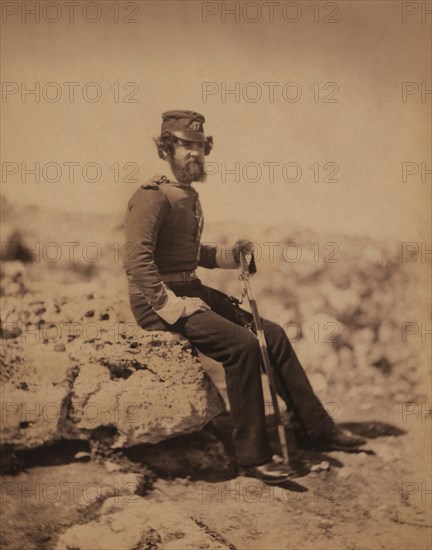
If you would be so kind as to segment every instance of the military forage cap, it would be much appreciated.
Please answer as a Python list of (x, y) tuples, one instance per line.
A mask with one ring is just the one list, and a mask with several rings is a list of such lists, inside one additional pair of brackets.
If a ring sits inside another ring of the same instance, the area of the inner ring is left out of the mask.
[(205, 142), (206, 138), (204, 133), (203, 124), (205, 121), (205, 117), (197, 112), (185, 110), (173, 110), (162, 113), (162, 120), (161, 133), (168, 132), (181, 139), (188, 141), (194, 141)]

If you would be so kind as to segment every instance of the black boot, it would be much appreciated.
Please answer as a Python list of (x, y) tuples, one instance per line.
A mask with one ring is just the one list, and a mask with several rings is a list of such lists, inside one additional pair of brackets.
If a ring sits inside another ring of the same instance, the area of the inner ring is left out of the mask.
[(324, 448), (330, 450), (339, 450), (343, 451), (356, 450), (367, 442), (365, 439), (335, 425), (333, 425), (330, 431), (323, 435), (310, 441), (309, 445), (315, 447)]

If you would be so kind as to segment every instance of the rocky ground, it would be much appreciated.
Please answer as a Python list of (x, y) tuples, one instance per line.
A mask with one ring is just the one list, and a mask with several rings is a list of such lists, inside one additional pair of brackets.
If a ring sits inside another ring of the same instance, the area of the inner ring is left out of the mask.
[[(168, 334), (143, 332), (135, 326), (125, 299), (125, 285), (114, 243), (121, 242), (121, 223), (94, 219), (91, 240), (81, 219), (57, 219), (35, 209), (24, 213), (7, 204), (4, 218), (1, 274), (2, 488), (1, 544), (7, 549), (176, 549), (197, 548), (264, 549), (428, 549), (431, 545), (430, 334), (428, 279), (431, 267), (418, 254), (404, 255), (402, 244), (314, 234), (304, 229), (269, 228), (256, 237), (258, 273), (254, 285), (262, 314), (284, 326), (318, 394), (336, 421), (369, 438), (367, 447), (360, 454), (302, 450), (303, 468), (286, 486), (270, 488), (258, 481), (240, 476), (234, 461), (228, 416), (221, 395), (227, 404), (223, 367), (197, 354), (182, 338)], [(242, 288), (235, 272), (201, 271), (204, 282), (238, 297)], [(101, 258), (96, 263), (65, 255), (64, 242), (100, 242)], [(245, 228), (231, 226), (215, 230), (206, 241), (224, 243), (228, 233), (245, 234)], [(268, 424), (275, 453), (279, 452), (268, 391), (265, 394)], [(52, 224), (63, 255), (55, 263), (46, 258), (53, 252)], [(16, 227), (17, 214), (30, 220), (25, 230)]]

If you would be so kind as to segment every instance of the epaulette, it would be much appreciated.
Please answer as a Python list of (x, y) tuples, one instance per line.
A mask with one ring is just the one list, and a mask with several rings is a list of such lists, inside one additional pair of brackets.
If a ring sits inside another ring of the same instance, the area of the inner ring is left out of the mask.
[(153, 182), (149, 182), (142, 185), (141, 184), (141, 188), (146, 189), (160, 190), (159, 189), (159, 185)]
[(159, 185), (162, 183), (168, 183), (169, 181), (167, 177), (163, 175), (161, 176), (156, 176), (152, 178), (152, 179), (141, 186), (142, 188), (147, 189), (147, 188), (154, 189), (159, 189)]
[(164, 183), (169, 183), (169, 179), (164, 175), (158, 177), (154, 177), (152, 181), (153, 181), (159, 185), (159, 184)]

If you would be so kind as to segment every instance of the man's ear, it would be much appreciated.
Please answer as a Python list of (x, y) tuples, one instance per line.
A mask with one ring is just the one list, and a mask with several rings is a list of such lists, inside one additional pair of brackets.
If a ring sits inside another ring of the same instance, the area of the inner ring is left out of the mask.
[(156, 146), (158, 153), (159, 158), (163, 160), (168, 162), (169, 160), (169, 156), (168, 152), (164, 149), (163, 144), (161, 140), (157, 138), (153, 138), (153, 140)]
[(169, 160), (169, 154), (165, 150), (161, 148), (159, 155), (161, 159), (168, 162)]
[(208, 156), (213, 148), (214, 143), (213, 142), (213, 138), (212, 136), (208, 136), (204, 145), (204, 152), (205, 156)]

